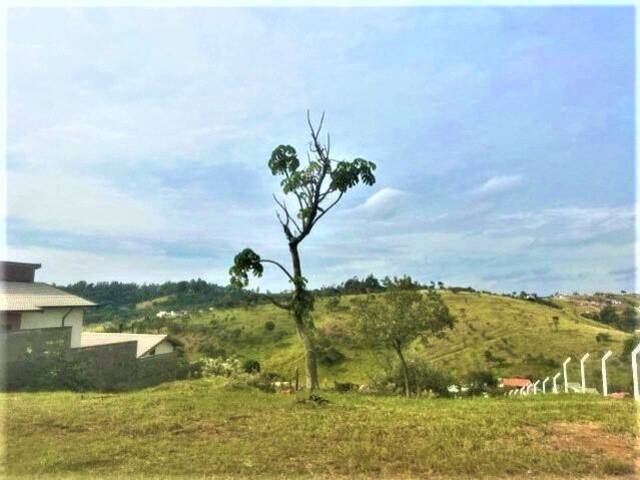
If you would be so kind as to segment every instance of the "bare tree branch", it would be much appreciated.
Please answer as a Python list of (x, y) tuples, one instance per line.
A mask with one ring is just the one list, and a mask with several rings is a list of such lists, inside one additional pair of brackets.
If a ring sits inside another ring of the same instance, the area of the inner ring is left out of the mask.
[(276, 266), (282, 270), (289, 279), (293, 282), (294, 278), (290, 273), (283, 265), (276, 261), (268, 259), (261, 259), (260, 262), (263, 263), (267, 263), (272, 264)]
[(313, 226), (332, 208), (340, 201), (343, 195), (342, 191), (333, 203), (331, 203), (327, 208), (322, 210), (320, 214), (315, 219), (312, 225)]
[(271, 296), (267, 294), (261, 294), (261, 297), (262, 296), (271, 302), (276, 306), (282, 309), (287, 310), (291, 310), (291, 304), (285, 304), (280, 302)]
[(284, 222), (278, 212), (276, 210), (276, 214), (282, 226), (286, 229), (285, 232), (289, 237), (289, 235), (293, 236), (289, 227), (290, 221), (300, 233), (302, 230), (295, 220), (290, 214), (286, 206), (286, 203), (279, 201), (275, 194), (272, 194), (274, 200), (284, 213), (286, 217), (286, 222)]

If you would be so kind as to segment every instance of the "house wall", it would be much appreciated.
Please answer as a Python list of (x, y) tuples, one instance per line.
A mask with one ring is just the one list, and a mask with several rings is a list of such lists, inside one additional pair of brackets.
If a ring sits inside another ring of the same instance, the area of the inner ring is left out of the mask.
[(3, 354), (0, 360), (4, 363), (10, 363), (24, 360), (28, 358), (49, 357), (67, 357), (71, 339), (71, 327), (64, 328), (55, 328), (35, 329), (27, 331), (23, 330), (12, 332), (0, 333), (0, 350)]
[(34, 374), (34, 366), (68, 360), (68, 355), (70, 350), (71, 328), (59, 328), (22, 330), (12, 332), (0, 333), (0, 386), (10, 389), (22, 388), (31, 384)]
[(136, 353), (137, 341), (126, 342), (71, 349), (71, 358), (77, 361), (85, 375), (93, 385), (100, 389), (109, 390), (118, 390), (133, 387), (137, 384), (137, 364)]
[(18, 389), (28, 387), (34, 367), (41, 358), (44, 364), (47, 359), (76, 363), (86, 379), (99, 390), (120, 390), (145, 387), (176, 379), (177, 355), (175, 351), (136, 359), (137, 343), (133, 341), (79, 348), (71, 348), (73, 327), (69, 326), (64, 328), (35, 328), (0, 334), (0, 386), (6, 386), (11, 389)]
[(137, 382), (136, 387), (140, 388), (155, 385), (167, 381), (176, 380), (177, 356), (175, 352), (147, 357), (142, 357), (137, 360), (138, 371), (137, 372)]
[(0, 312), (0, 330), (5, 331), (15, 331), (20, 329), (21, 312)]
[(155, 346), (155, 354), (151, 356), (148, 352), (143, 358), (145, 358), (156, 355), (168, 354), (174, 352), (175, 348), (173, 344), (167, 340), (163, 340), (162, 342)]
[(81, 335), (83, 323), (83, 316), (84, 312), (82, 308), (75, 307), (70, 311), (70, 307), (62, 308), (46, 308), (40, 312), (23, 312), (21, 318), (21, 324), (20, 328), (23, 330), (62, 327), (62, 319), (68, 313), (64, 321), (64, 327), (71, 326), (71, 348), (76, 348), (81, 346)]

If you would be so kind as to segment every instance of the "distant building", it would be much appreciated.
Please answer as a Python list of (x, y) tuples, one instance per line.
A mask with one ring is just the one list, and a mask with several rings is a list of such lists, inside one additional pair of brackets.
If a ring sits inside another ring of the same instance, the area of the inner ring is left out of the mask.
[[(35, 281), (35, 271), (40, 268), (40, 264), (0, 261), (0, 327), (5, 354), (3, 369), (9, 383), (26, 363), (54, 357), (77, 362), (90, 381), (100, 388), (114, 388), (143, 386), (175, 378), (177, 341), (165, 335), (83, 332), (84, 310), (98, 306), (92, 302), (47, 284)], [(158, 360), (149, 361), (152, 356)]]
[(530, 379), (522, 377), (512, 377), (508, 378), (501, 378), (498, 387), (503, 389), (507, 391), (512, 390), (518, 389), (529, 386), (533, 384)]

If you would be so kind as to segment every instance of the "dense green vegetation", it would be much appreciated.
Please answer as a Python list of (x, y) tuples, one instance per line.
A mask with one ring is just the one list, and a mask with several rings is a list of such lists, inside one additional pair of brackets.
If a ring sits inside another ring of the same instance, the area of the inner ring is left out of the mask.
[(638, 322), (638, 311), (631, 305), (627, 305), (620, 311), (610, 304), (606, 304), (601, 308), (599, 312), (589, 313), (583, 313), (583, 316), (600, 322), (606, 325), (610, 325), (627, 332), (632, 332), (639, 327)]
[(108, 321), (124, 321), (140, 317), (145, 314), (149, 315), (158, 309), (169, 310), (183, 310), (209, 306), (221, 308), (243, 305), (249, 305), (258, 301), (252, 292), (243, 291), (236, 288), (219, 286), (200, 279), (177, 282), (166, 282), (162, 284), (146, 284), (126, 283), (114, 281), (110, 282), (89, 283), (82, 281), (62, 287), (66, 291), (75, 294), (99, 304), (99, 308), (87, 311), (85, 318), (86, 323), (98, 323)]

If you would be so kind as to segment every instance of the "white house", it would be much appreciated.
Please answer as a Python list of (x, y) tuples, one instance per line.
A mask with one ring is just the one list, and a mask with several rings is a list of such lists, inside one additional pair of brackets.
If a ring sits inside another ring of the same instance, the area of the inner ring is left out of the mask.
[(40, 264), (0, 261), (0, 327), (3, 331), (12, 332), (23, 330), (64, 327), (71, 327), (71, 336), (70, 347), (74, 349), (109, 345), (133, 341), (137, 342), (136, 354), (137, 358), (173, 353), (179, 343), (166, 335), (117, 333), (96, 333), (83, 331), (84, 310), (98, 306), (94, 303), (47, 284), (35, 281), (35, 270), (41, 268)]
[(71, 327), (71, 348), (81, 347), (81, 337), (84, 312), (85, 308), (96, 307), (94, 303), (46, 284), (34, 281), (35, 272), (41, 265), (13, 262), (0, 262), (0, 320), (2, 328), (6, 331), (11, 331), (59, 327)]

